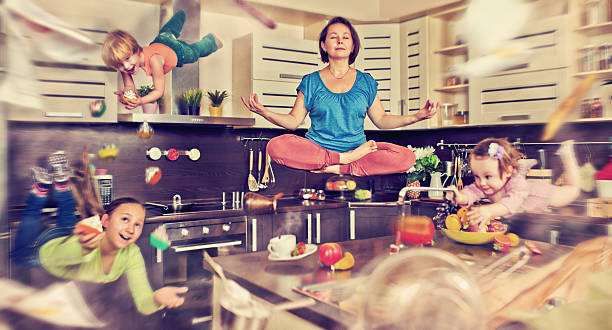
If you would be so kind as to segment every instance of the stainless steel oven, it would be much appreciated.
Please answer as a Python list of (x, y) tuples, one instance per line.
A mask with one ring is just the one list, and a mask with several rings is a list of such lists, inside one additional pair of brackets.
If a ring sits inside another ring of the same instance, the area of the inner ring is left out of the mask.
[(147, 268), (153, 270), (152, 279), (156, 287), (167, 286), (187, 286), (189, 290), (185, 297), (185, 304), (180, 308), (173, 310), (166, 310), (164, 318), (165, 328), (180, 329), (199, 328), (204, 323), (211, 320), (212, 280), (212, 274), (203, 258), (204, 251), (213, 256), (237, 254), (242, 254), (248, 252), (247, 231), (247, 224), (245, 216), (239, 216), (216, 219), (190, 220), (175, 222), (164, 223), (171, 244), (169, 248), (163, 251), (152, 247), (150, 257), (154, 262)]

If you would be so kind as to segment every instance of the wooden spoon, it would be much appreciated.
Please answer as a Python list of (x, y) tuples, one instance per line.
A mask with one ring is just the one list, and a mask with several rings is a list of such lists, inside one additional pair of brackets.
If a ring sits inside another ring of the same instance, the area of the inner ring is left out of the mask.
[(249, 156), (249, 174), (247, 182), (249, 191), (251, 191), (255, 192), (259, 190), (258, 184), (256, 179), (255, 178), (252, 173), (253, 167), (253, 151), (254, 150), (250, 149)]
[(266, 149), (265, 160), (265, 165), (264, 172), (263, 176), (261, 180), (261, 183), (267, 186), (267, 184), (270, 180), (269, 173), (270, 161), (269, 163), (267, 151)]

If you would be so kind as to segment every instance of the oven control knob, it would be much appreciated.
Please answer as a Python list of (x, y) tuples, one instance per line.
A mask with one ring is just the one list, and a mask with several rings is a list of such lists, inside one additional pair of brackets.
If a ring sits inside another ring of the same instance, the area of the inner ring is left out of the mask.
[(189, 234), (189, 233), (188, 229), (184, 228), (182, 229), (181, 230), (181, 234), (183, 237), (187, 237)]
[(222, 229), (225, 233), (226, 232), (230, 231), (231, 227), (229, 224), (223, 224)]
[(204, 226), (203, 228), (202, 226), (202, 234), (209, 234), (210, 230), (209, 228)]

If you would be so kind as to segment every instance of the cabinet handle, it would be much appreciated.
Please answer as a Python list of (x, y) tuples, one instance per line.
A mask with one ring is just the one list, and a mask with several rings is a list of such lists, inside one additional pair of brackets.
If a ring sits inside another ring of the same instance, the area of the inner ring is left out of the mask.
[(320, 236), (320, 222), (321, 218), (320, 213), (316, 213), (316, 243), (319, 244), (320, 244), (321, 241)]
[(549, 238), (550, 244), (559, 244), (559, 242), (558, 238), (559, 232), (556, 230), (551, 230), (549, 233), (550, 237)]
[(281, 73), (280, 75), (279, 73), (279, 78), (294, 79), (298, 79), (298, 80), (302, 79), (302, 75), (288, 74)]
[(83, 118), (83, 113), (73, 112), (45, 112), (45, 117), (59, 117), (78, 118)]
[(257, 220), (258, 219), (254, 218), (252, 220), (252, 252), (256, 252), (257, 250)]
[(404, 110), (405, 100), (403, 99), (402, 98), (399, 102), (400, 109), (400, 113), (403, 117), (404, 113)]
[(499, 119), (503, 121), (522, 120), (529, 120), (531, 117), (531, 115), (527, 114), (525, 115), (510, 115), (500, 116)]
[(351, 240), (355, 240), (355, 210), (350, 210), (349, 213), (349, 239)]
[(312, 244), (312, 214), (309, 213), (307, 216), (307, 242), (308, 244)]
[(155, 249), (156, 251), (156, 263), (161, 263), (163, 259), (163, 250), (159, 249)]

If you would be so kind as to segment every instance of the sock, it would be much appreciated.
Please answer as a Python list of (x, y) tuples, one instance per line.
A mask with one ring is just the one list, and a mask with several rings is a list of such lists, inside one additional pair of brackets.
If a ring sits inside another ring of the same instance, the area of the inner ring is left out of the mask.
[(65, 191), (70, 190), (70, 187), (68, 183), (66, 182), (62, 183), (58, 182), (55, 182), (54, 185), (55, 189), (59, 191)]
[(39, 183), (41, 182), (36, 182), (32, 184), (32, 188), (31, 192), (38, 196), (46, 196), (48, 193), (49, 188), (43, 187), (46, 185)]

